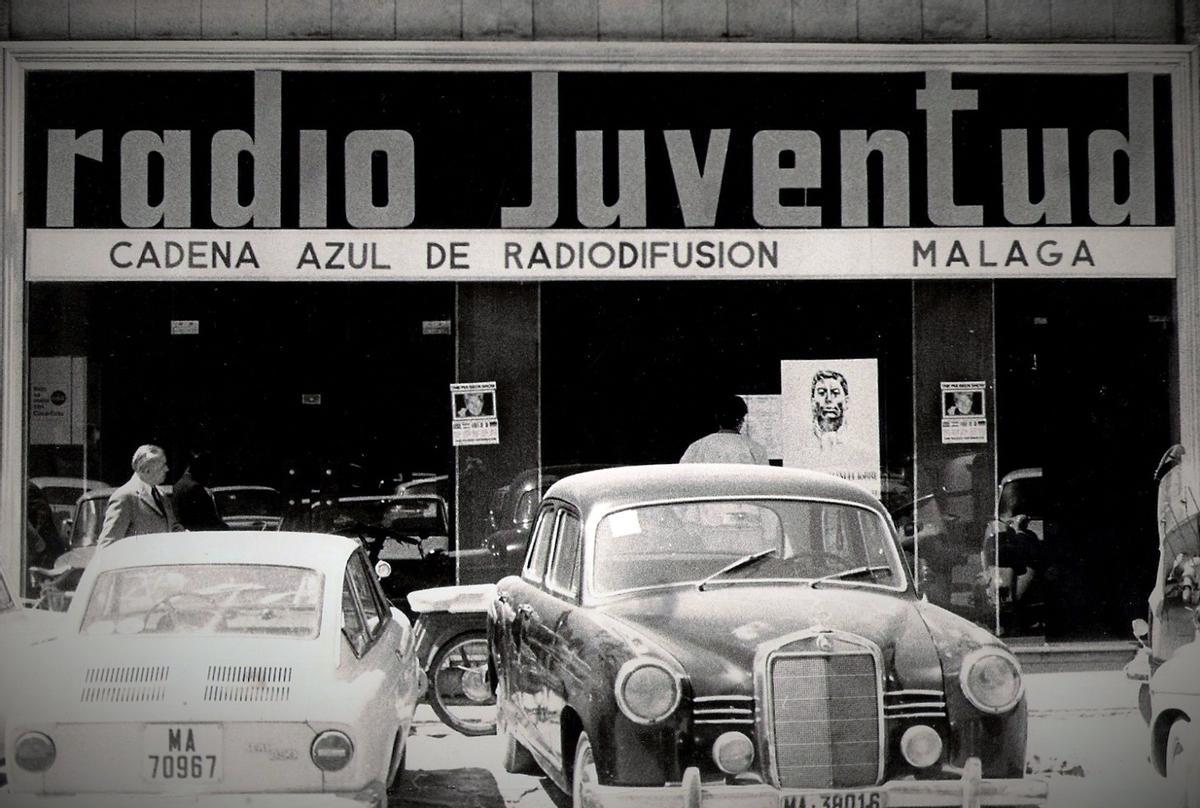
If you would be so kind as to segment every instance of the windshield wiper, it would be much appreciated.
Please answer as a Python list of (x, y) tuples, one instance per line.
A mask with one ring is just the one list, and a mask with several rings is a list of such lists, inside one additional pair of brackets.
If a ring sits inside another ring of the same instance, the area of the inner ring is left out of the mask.
[(761, 559), (771, 555), (776, 555), (778, 551), (774, 548), (771, 548), (751, 553), (735, 560), (708, 576), (697, 584), (697, 591), (703, 591), (705, 586), (716, 578), (728, 573), (749, 565)]
[(857, 577), (868, 574), (874, 575), (875, 572), (886, 571), (890, 573), (892, 571), (890, 566), (886, 565), (869, 565), (852, 568), (817, 578), (809, 582), (810, 588), (816, 588), (817, 584), (828, 581)]

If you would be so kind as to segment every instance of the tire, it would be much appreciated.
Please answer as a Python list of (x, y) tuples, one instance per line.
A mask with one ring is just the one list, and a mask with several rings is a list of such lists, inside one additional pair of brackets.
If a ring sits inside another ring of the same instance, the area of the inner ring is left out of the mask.
[(394, 788), (399, 779), (400, 774), (404, 771), (406, 765), (407, 749), (407, 743), (403, 743), (403, 748), (399, 750), (399, 757), (397, 760), (396, 751), (402, 739), (397, 737), (391, 758), (389, 771), (386, 782), (387, 790), (390, 791)]
[(510, 734), (505, 733), (502, 737), (505, 741), (502, 765), (506, 772), (517, 774), (533, 774), (538, 772), (538, 766), (531, 753), (518, 741)]
[(496, 734), (496, 697), (488, 681), (487, 670), (489, 651), (486, 631), (471, 631), (457, 636), (442, 646), (431, 661), (428, 672), (429, 685), (428, 701), (436, 715), (448, 726), (467, 737)]
[(1200, 808), (1200, 787), (1196, 783), (1200, 778), (1196, 760), (1197, 753), (1195, 737), (1188, 718), (1178, 718), (1173, 723), (1169, 732), (1165, 757), (1165, 764), (1171, 808)]
[(571, 794), (572, 808), (584, 808), (583, 789), (585, 783), (596, 783), (598, 779), (591, 746), (586, 732), (580, 734), (577, 741), (572, 772), (572, 790)]

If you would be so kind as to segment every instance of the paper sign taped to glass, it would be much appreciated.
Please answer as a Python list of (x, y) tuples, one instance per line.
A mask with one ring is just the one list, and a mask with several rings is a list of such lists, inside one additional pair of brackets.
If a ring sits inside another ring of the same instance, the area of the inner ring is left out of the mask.
[(967, 443), (987, 443), (986, 395), (986, 381), (960, 381), (950, 382), (942, 381), (940, 385), (940, 404), (942, 416), (942, 444)]
[(858, 359), (786, 360), (781, 362), (781, 437), (784, 465), (826, 472), (860, 485), (878, 497), (880, 493), (880, 441), (877, 360), (873, 358)]
[(450, 384), (452, 423), (452, 446), (470, 445), (499, 444), (499, 433), (496, 400), (496, 382), (488, 382), (460, 383)]

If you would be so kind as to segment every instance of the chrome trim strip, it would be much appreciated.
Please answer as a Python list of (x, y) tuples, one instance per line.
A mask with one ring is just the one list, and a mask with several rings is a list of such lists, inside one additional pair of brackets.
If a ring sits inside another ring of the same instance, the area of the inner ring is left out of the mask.
[(885, 709), (890, 711), (920, 708), (945, 708), (947, 702), (941, 701), (935, 702), (912, 702), (890, 705), (885, 705)]
[(922, 712), (898, 715), (887, 715), (886, 718), (891, 719), (916, 718), (947, 718), (947, 713), (943, 711), (941, 712)]
[(888, 691), (884, 693), (885, 697), (895, 697), (907, 695), (912, 695), (933, 696), (944, 697), (944, 690), (908, 689), (910, 690), (900, 690)]
[[(762, 706), (756, 717), (759, 751), (763, 772), (773, 785), (782, 789), (774, 747), (773, 688), (768, 672), (770, 662), (785, 646), (824, 635), (861, 648), (872, 656), (875, 666), (876, 689), (878, 713), (878, 768), (874, 785), (881, 784), (886, 767), (886, 719), (883, 700), (883, 657), (881, 649), (873, 642), (860, 636), (837, 630), (814, 627), (777, 638), (758, 647), (755, 655), (753, 673), (756, 696)], [(835, 654), (824, 652), (799, 652), (782, 654), (786, 656), (810, 656), (827, 657)]]
[(751, 725), (755, 724), (754, 718), (729, 718), (727, 719), (704, 719), (696, 720), (692, 723), (696, 725), (706, 724), (704, 725), (719, 724), (740, 724)]
[(693, 710), (693, 715), (723, 714), (746, 715), (753, 715), (753, 709), (737, 708), (729, 707), (731, 708), (719, 708), (701, 709)]
[(735, 695), (723, 696), (703, 696), (693, 697), (692, 702), (698, 702), (721, 701), (754, 701), (754, 696)]

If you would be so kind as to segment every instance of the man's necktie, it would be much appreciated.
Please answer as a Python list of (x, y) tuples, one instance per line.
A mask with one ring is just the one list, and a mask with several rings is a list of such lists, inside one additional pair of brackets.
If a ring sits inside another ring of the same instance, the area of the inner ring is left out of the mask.
[(166, 518), (166, 511), (164, 501), (156, 486), (151, 486), (152, 497), (157, 508), (162, 515)]

